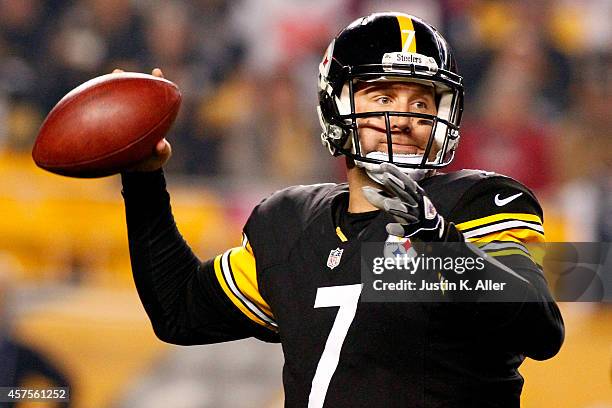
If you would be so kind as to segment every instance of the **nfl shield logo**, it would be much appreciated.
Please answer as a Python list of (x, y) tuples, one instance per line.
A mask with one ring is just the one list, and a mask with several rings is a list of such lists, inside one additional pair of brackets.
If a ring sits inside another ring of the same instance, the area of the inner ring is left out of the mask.
[(327, 266), (331, 269), (333, 269), (339, 265), (343, 251), (343, 249), (337, 248), (335, 250), (331, 250), (327, 261)]

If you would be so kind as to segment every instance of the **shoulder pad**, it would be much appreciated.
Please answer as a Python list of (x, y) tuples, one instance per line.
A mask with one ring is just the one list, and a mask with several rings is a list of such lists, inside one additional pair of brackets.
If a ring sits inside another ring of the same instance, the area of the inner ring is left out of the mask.
[(253, 212), (252, 216), (257, 212), (257, 216), (272, 216), (277, 218), (285, 216), (293, 218), (297, 222), (302, 224), (307, 223), (321, 211), (326, 209), (336, 195), (348, 190), (347, 184), (322, 183), (320, 184), (292, 186), (278, 191), (274, 193), (260, 203)]
[(509, 219), (527, 219), (541, 225), (543, 224), (543, 211), (534, 193), (521, 183), (509, 177), (497, 174), (494, 176), (481, 179), (464, 192), (455, 206), (451, 211), (450, 220), (456, 223), (473, 222), (477, 219), (487, 220), (492, 216), (499, 217), (503, 216)]
[(438, 173), (419, 182), (421, 186), (425, 191), (436, 207), (436, 208), (443, 216), (447, 216), (466, 192), (475, 185), (483, 180), (494, 177), (500, 176), (499, 174), (482, 170), (467, 169), (449, 173)]
[[(475, 214), (465, 214), (476, 205), (479, 211), (485, 213), (494, 213), (500, 211), (524, 211), (525, 206), (529, 207), (530, 212), (542, 217), (542, 210), (533, 192), (521, 183), (505, 175), (481, 170), (468, 169), (450, 173), (440, 174), (424, 180), (420, 183), (442, 216), (454, 218), (458, 216), (461, 219)], [(505, 203), (504, 199), (522, 192), (521, 198), (504, 205), (496, 205)]]
[(298, 239), (304, 229), (324, 211), (329, 209), (334, 197), (344, 192), (348, 192), (348, 186), (344, 184), (323, 183), (323, 184), (293, 186), (276, 192), (264, 200), (254, 208), (244, 228), (245, 234), (258, 260), (262, 260), (261, 254), (277, 253), (274, 257), (281, 256), (281, 248), (290, 249), (293, 245), (294, 240)]
[(439, 173), (437, 176), (446, 178), (449, 182), (463, 182), (474, 183), (487, 178), (503, 176), (503, 175), (493, 172), (484, 170), (476, 169), (464, 169), (449, 173)]

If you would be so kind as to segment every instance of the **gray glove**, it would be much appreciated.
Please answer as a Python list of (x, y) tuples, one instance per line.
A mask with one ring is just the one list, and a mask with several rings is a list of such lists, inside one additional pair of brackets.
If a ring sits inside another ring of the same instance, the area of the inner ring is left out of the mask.
[(365, 198), (374, 206), (392, 215), (397, 222), (387, 224), (386, 229), (389, 234), (401, 237), (413, 237), (423, 241), (430, 242), (443, 241), (446, 230), (446, 222), (437, 212), (433, 204), (425, 194), (424, 190), (413, 180), (396, 166), (389, 163), (383, 163), (380, 168), (385, 172), (383, 176), (383, 186), (386, 191), (367, 186), (362, 188)]

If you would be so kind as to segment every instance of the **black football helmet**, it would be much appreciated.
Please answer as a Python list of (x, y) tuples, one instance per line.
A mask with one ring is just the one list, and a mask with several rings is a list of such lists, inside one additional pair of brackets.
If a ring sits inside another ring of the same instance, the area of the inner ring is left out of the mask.
[[(458, 73), (453, 53), (445, 39), (433, 26), (414, 16), (396, 12), (376, 13), (357, 19), (339, 33), (329, 45), (319, 66), (319, 101), (318, 112), (323, 131), (321, 137), (323, 143), (334, 156), (344, 154), (365, 165), (391, 162), (402, 168), (432, 169), (446, 166), (452, 161), (459, 139), (459, 130), (463, 107), (463, 80)], [(385, 111), (355, 113), (354, 88), (357, 81), (382, 80), (412, 81), (434, 86), (437, 108), (437, 115), (418, 113)], [(425, 119), (432, 123), (430, 137), (424, 154), (415, 161), (395, 160), (393, 154), (391, 132), (389, 124), (391, 116), (404, 116)], [(386, 125), (388, 154), (362, 155), (357, 119), (372, 116), (384, 117)], [(438, 152), (433, 159), (429, 156), (435, 143)]]

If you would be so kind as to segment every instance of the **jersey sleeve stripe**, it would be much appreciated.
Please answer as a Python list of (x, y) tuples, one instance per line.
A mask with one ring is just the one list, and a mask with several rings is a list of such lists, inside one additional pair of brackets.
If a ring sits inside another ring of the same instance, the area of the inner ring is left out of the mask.
[(517, 226), (522, 226), (533, 229), (537, 231), (542, 231), (543, 233), (543, 228), (542, 224), (530, 222), (514, 220), (507, 220), (503, 221), (500, 221), (483, 226), (479, 227), (474, 227), (476, 228), (461, 230), (464, 234), (489, 228), (490, 230), (499, 229), (499, 226), (505, 226), (510, 225), (507, 223), (513, 223)]
[(497, 223), (501, 221), (523, 221), (529, 223), (534, 223), (538, 225), (542, 225), (542, 220), (537, 215), (524, 213), (500, 213), (489, 216), (461, 223), (456, 225), (457, 228), (462, 231), (467, 231), (494, 223)]
[(257, 280), (257, 275), (254, 255), (243, 247), (238, 247), (232, 249), (228, 257), (228, 264), (230, 271), (230, 275), (233, 279), (237, 289), (259, 310), (274, 321), (274, 318), (270, 308), (259, 292)]
[(228, 258), (230, 250), (221, 255), (217, 256), (214, 261), (215, 272), (218, 280), (222, 288), (226, 295), (230, 300), (243, 314), (256, 323), (263, 326), (276, 331), (276, 323), (255, 308), (257, 313), (247, 306), (249, 302), (237, 289), (229, 271)]
[(537, 256), (537, 254), (532, 255), (517, 249), (506, 249), (508, 250), (488, 251), (487, 250), (487, 254), (495, 258), (507, 256), (511, 256), (516, 255), (526, 257), (540, 267), (542, 267), (543, 263), (543, 258)]
[(545, 238), (543, 233), (526, 228), (521, 229), (509, 229), (507, 230), (494, 232), (486, 235), (481, 236), (465, 237), (471, 242), (478, 243), (482, 243), (494, 241), (529, 243), (545, 243)]
[(529, 249), (520, 243), (516, 242), (491, 242), (483, 244), (481, 243), (477, 245), (488, 254), (494, 257), (497, 257), (513, 255), (521, 255), (527, 257), (539, 266), (542, 267), (545, 250), (541, 243), (529, 245)]
[(517, 249), (522, 251), (526, 253), (529, 253), (528, 249), (523, 245), (517, 242), (497, 242), (493, 241), (478, 245), (480, 248), (486, 252), (491, 251), (497, 250), (512, 249)]
[(256, 323), (265, 327), (269, 327), (266, 323), (255, 315), (235, 296), (230, 289), (223, 275), (221, 267), (222, 258), (225, 254), (216, 256), (214, 262), (215, 274), (220, 285), (226, 295), (230, 300), (243, 314)]
[(236, 279), (236, 275), (233, 270), (232, 267), (231, 257), (236, 248), (226, 251), (221, 260), (221, 269), (231, 291), (249, 310), (272, 326), (276, 327), (276, 324), (272, 318), (268, 316), (244, 293), (239, 288)]
[(496, 232), (500, 232), (505, 230), (514, 229), (527, 229), (532, 230), (543, 235), (544, 231), (543, 226), (538, 224), (520, 221), (506, 221), (486, 226), (468, 231), (462, 231), (465, 237), (469, 239), (470, 238), (487, 235)]
[(243, 231), (242, 237), (243, 235), (242, 243), (242, 247), (246, 249), (246, 250), (250, 255), (254, 257), (254, 255), (253, 250), (246, 234)]

